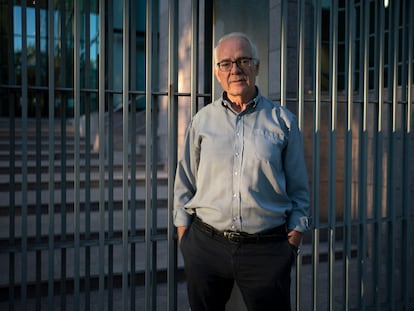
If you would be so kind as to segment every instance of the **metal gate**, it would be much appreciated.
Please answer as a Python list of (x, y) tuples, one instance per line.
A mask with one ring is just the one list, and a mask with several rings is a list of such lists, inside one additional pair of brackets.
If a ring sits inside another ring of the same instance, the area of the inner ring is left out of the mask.
[[(0, 4), (0, 71), (0, 308), (12, 310), (188, 310), (182, 261), (179, 254), (171, 215), (175, 167), (185, 127), (192, 115), (212, 99), (212, 38), (219, 15), (215, 10), (217, 0), (142, 1), (12, 1), (2, 0)], [(414, 2), (407, 0), (375, 1), (267, 0), (269, 5), (269, 77), (269, 96), (296, 113), (302, 130), (312, 189), (312, 231), (307, 234), (294, 269), (293, 304), (297, 310), (414, 310), (413, 266), (414, 246), (410, 239), (414, 232), (414, 178), (413, 98)], [(244, 308), (236, 300), (227, 310)]]

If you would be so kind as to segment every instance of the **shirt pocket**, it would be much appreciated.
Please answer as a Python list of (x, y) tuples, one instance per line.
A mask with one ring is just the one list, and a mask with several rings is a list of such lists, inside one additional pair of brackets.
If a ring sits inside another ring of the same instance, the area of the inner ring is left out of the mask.
[(258, 159), (270, 162), (276, 162), (276, 163), (281, 161), (281, 155), (285, 145), (285, 138), (282, 133), (272, 132), (267, 130), (257, 129), (253, 131), (254, 141), (255, 154)]

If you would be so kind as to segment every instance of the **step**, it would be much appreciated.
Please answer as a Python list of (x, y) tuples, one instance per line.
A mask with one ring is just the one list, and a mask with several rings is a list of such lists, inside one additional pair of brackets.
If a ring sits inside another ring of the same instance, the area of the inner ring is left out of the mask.
[[(134, 243), (135, 247), (135, 269), (134, 274), (143, 274), (146, 266), (146, 246), (144, 242)], [(165, 271), (168, 266), (168, 249), (167, 240), (157, 241), (155, 245), (157, 250), (157, 271)], [(0, 259), (3, 264), (0, 267), (0, 292), (7, 289), (10, 284), (9, 275), (10, 268), (8, 264), (8, 254), (0, 254)], [(113, 244), (113, 275), (121, 275), (123, 266), (123, 254), (122, 243)], [(27, 257), (27, 273), (25, 277), (28, 283), (32, 285), (36, 280), (37, 265), (36, 260), (37, 252), (28, 252)], [(92, 278), (99, 277), (99, 250), (97, 245), (90, 247), (90, 273)], [(66, 273), (66, 279), (73, 279), (74, 273), (73, 261), (75, 256), (73, 246), (71, 246), (65, 249)], [(61, 273), (62, 251), (58, 248), (54, 252), (54, 280), (61, 280)], [(14, 264), (15, 270), (13, 275), (17, 284), (21, 284), (22, 260), (22, 254), (19, 252), (14, 255)], [(46, 249), (43, 253), (40, 272), (41, 272), (41, 282), (48, 282), (49, 278), (48, 260), (48, 252)], [(80, 252), (80, 276), (82, 280), (85, 276), (86, 255), (83, 247)], [(182, 255), (178, 252), (178, 267), (182, 269), (183, 265)], [(106, 245), (105, 250), (105, 260), (107, 263), (108, 257), (108, 248)], [(130, 262), (131, 255), (129, 249), (128, 253)]]
[[(20, 151), (15, 154), (12, 160), (9, 151), (7, 153), (0, 151), (0, 169), (6, 167), (10, 167), (10, 163), (13, 163), (15, 167), (21, 167), (23, 159), (22, 153)], [(37, 166), (36, 161), (41, 161), (40, 165), (45, 166), (49, 166), (49, 162), (50, 156), (48, 153), (41, 153), (39, 156), (35, 151), (31, 151), (26, 154), (27, 166), (30, 167)], [(71, 166), (74, 164), (75, 154), (73, 153), (67, 153), (63, 156), (61, 152), (55, 152), (53, 158), (56, 165), (61, 165), (64, 160)], [(99, 163), (99, 154), (90, 152), (89, 156), (84, 153), (79, 153), (80, 165), (84, 164), (84, 160), (85, 162), (88, 157), (90, 160), (92, 165)], [(143, 162), (145, 158), (145, 154), (137, 153), (134, 158), (130, 153), (128, 156), (128, 161), (133, 161), (135, 157), (135, 163)], [(113, 154), (112, 158), (115, 165), (116, 164), (123, 163), (123, 157), (122, 152), (117, 151)], [(105, 162), (109, 161), (108, 156), (105, 158)]]
[[(49, 159), (49, 154), (43, 153), (39, 155), (35, 154), (37, 153), (33, 151), (29, 151), (26, 155), (26, 159), (30, 161), (34, 161), (38, 158), (44, 161)], [(10, 159), (10, 153), (0, 152), (0, 161), (9, 161)], [(16, 151), (15, 155), (14, 156), (14, 161), (23, 161), (23, 156), (21, 151)], [(73, 160), (75, 158), (75, 154), (73, 153), (67, 153), (64, 158)], [(54, 154), (54, 159), (58, 160), (63, 158), (62, 153), (58, 152)], [(98, 159), (99, 158), (99, 154), (95, 153), (88, 154), (90, 158)], [(86, 154), (82, 153), (80, 153), (79, 158), (82, 160), (86, 158)]]
[[(40, 179), (38, 182), (35, 174), (26, 174), (27, 190), (34, 191), (38, 189), (45, 190), (50, 189), (49, 174), (43, 173), (39, 175)], [(99, 171), (92, 171), (89, 175), (89, 180), (86, 179), (87, 176), (84, 170), (80, 172), (79, 177), (80, 188), (85, 188), (88, 181), (90, 188), (99, 188), (100, 184), (100, 176)], [(61, 188), (62, 182), (64, 181), (68, 189), (74, 188), (75, 175), (72, 170), (71, 172), (66, 171), (65, 178), (64, 180), (58, 170), (56, 170), (53, 179), (54, 187), (57, 189)], [(113, 187), (123, 187), (123, 169), (121, 165), (118, 170), (114, 170), (112, 182)], [(10, 175), (0, 175), (0, 192), (9, 192), (11, 186)], [(14, 178), (13, 191), (21, 191), (23, 186), (23, 178), (22, 174), (14, 174)], [(136, 184), (136, 186), (145, 186), (145, 174), (142, 170), (140, 171), (136, 170), (134, 175)], [(157, 185), (166, 185), (168, 180), (166, 172), (159, 172), (157, 176)], [(107, 171), (104, 175), (105, 187), (108, 188), (109, 179), (109, 175)], [(131, 185), (132, 177), (129, 172), (128, 181), (128, 185)]]
[[(50, 214), (44, 213), (39, 215), (33, 214), (29, 214), (26, 219), (27, 227), (26, 225), (27, 238), (34, 238), (38, 235), (44, 243), (46, 248), (49, 232)], [(105, 231), (108, 235), (108, 229), (109, 212), (112, 216), (113, 228), (113, 232), (122, 232), (123, 220), (123, 214), (122, 205), (121, 208), (110, 210), (105, 210)], [(137, 235), (143, 236), (146, 222), (146, 216), (145, 201), (140, 201), (136, 203), (135, 214), (135, 226), (134, 230), (140, 231)], [(9, 229), (10, 225), (10, 221), (9, 217), (0, 217), (0, 239), (1, 251), (3, 253), (9, 243), (10, 235)], [(160, 201), (160, 205), (158, 206), (155, 214), (157, 227), (164, 232), (167, 227), (168, 211), (166, 201)], [(90, 234), (95, 236), (99, 234), (100, 228), (100, 213), (98, 209), (89, 210), (89, 219), (90, 225), (88, 226)], [(74, 236), (75, 219), (72, 207), (65, 212), (65, 235)], [(58, 241), (62, 233), (62, 213), (55, 212), (53, 216), (55, 229), (54, 233)], [(22, 239), (22, 224), (23, 218), (18, 215), (14, 217), (14, 239)], [(86, 231), (85, 226), (87, 214), (84, 210), (79, 213), (80, 221), (80, 231), (83, 235)], [(130, 209), (128, 209), (128, 227), (130, 227), (132, 214)], [(40, 232), (37, 232), (37, 223), (41, 224), (39, 228)], [(15, 243), (17, 246), (21, 243)], [(71, 240), (69, 236), (67, 240)]]
[[(62, 233), (62, 219), (60, 214), (54, 214), (55, 266), (56, 264), (55, 280), (59, 279), (60, 275), (61, 249), (66, 248), (67, 268), (67, 275), (69, 279), (73, 277), (74, 239), (75, 220), (72, 212), (66, 214), (65, 225), (66, 231), (63, 238)], [(27, 259), (29, 266), (36, 266), (36, 251), (40, 251), (47, 257), (49, 238), (49, 215), (45, 214), (38, 219), (36, 215), (28, 215), (27, 220), (27, 241), (29, 245)], [(22, 258), (20, 247), (22, 243), (21, 235), (22, 217), (15, 217), (15, 234), (13, 243), (11, 245), (8, 219), (0, 217), (0, 262), (8, 263), (8, 252), (15, 252), (14, 258), (15, 268), (15, 278), (19, 285), (21, 278), (20, 274)], [(81, 278), (84, 277), (85, 247), (91, 247), (91, 262), (99, 262), (98, 254), (100, 222), (99, 210), (90, 212), (89, 238), (86, 237), (85, 230), (86, 216), (84, 212), (80, 214), (81, 232)], [(113, 245), (114, 263), (114, 274), (122, 273), (122, 234), (123, 210), (112, 210), (113, 219), (112, 238), (108, 240), (108, 210), (105, 214), (106, 250), (109, 244)], [(136, 260), (136, 273), (143, 273), (145, 269), (146, 251), (145, 240), (146, 210), (141, 206), (135, 210), (135, 233), (129, 243), (135, 244)], [(158, 232), (151, 238), (157, 246), (157, 270), (165, 270), (167, 266), (167, 227), (168, 211), (166, 207), (160, 206), (156, 212)], [(9, 284), (8, 273), (4, 270), (8, 270), (8, 264), (0, 265), (0, 290), (5, 288)], [(47, 282), (48, 278), (47, 272), (48, 260), (42, 260), (43, 264), (41, 282)], [(36, 280), (33, 267), (28, 269), (27, 279), (29, 284)], [(98, 276), (97, 265), (91, 265), (91, 276)], [(40, 221), (40, 236), (36, 236), (36, 221)], [(131, 215), (129, 211), (128, 227), (131, 222)], [(179, 258), (179, 268), (183, 266), (181, 258)]]
[[(50, 203), (50, 193), (49, 189), (42, 189), (39, 193), (39, 198), (38, 196), (38, 192), (34, 190), (28, 190), (25, 197), (27, 206), (32, 206), (37, 204), (46, 205)], [(59, 188), (54, 188), (54, 204), (62, 203), (62, 195), (65, 195), (67, 204), (74, 204), (75, 190), (68, 188), (63, 191)], [(129, 200), (144, 200), (147, 198), (146, 187), (136, 187), (136, 193), (134, 198), (131, 197), (131, 190), (129, 187), (127, 198)], [(0, 209), (4, 208), (9, 209), (11, 204), (10, 192), (0, 192)], [(99, 187), (93, 188), (93, 187), (89, 189), (90, 195), (90, 202), (99, 202), (100, 195), (100, 191)], [(167, 198), (167, 184), (157, 185), (157, 197), (163, 199)], [(23, 199), (22, 191), (15, 191), (13, 194), (14, 206), (22, 206), (24, 197)], [(122, 201), (123, 197), (123, 191), (122, 187), (115, 187), (113, 190), (113, 201)], [(82, 188), (79, 191), (79, 198), (81, 202), (84, 202), (86, 197), (86, 189)], [(109, 198), (107, 188), (105, 188), (105, 196), (103, 200), (108, 201)], [(67, 186), (70, 186), (69, 182)]]
[[(12, 146), (9, 141), (4, 139), (0, 141), (0, 152), (3, 154), (11, 152), (11, 147), (13, 147), (15, 153), (21, 153), (23, 148), (23, 143), (20, 141), (13, 141)], [(29, 152), (36, 153), (39, 148), (41, 153), (45, 153), (49, 152), (49, 144), (48, 140), (43, 140), (38, 143), (33, 140), (27, 141), (27, 151)], [(74, 152), (75, 148), (74, 142), (71, 142), (66, 139), (64, 143), (60, 141), (55, 141), (53, 151), (57, 152), (61, 151), (64, 146), (66, 152)], [(84, 141), (80, 143), (79, 148), (81, 152), (85, 153), (87, 149), (86, 144)], [(90, 152), (93, 153), (92, 147), (91, 145)]]
[[(35, 174), (38, 172), (42, 174), (49, 172), (49, 162), (45, 160), (41, 160), (38, 168), (35, 160), (27, 160), (27, 174)], [(88, 169), (89, 172), (99, 172), (99, 159), (90, 159), (90, 165), (88, 166), (85, 165), (85, 161), (81, 161), (79, 167), (81, 172), (85, 172)], [(10, 175), (10, 162), (6, 161), (0, 161), (0, 175)], [(74, 159), (66, 159), (64, 169), (66, 173), (73, 173), (74, 169)], [(135, 165), (136, 171), (145, 171), (146, 164), (145, 159), (137, 158)], [(21, 161), (16, 161), (14, 168), (14, 174), (17, 175), (22, 173), (22, 166)], [(54, 171), (60, 173), (62, 170), (62, 160), (54, 160)], [(123, 169), (123, 164), (118, 162), (112, 165), (113, 172), (118, 171)], [(157, 171), (162, 171), (166, 168), (163, 163), (157, 163)], [(109, 165), (104, 163), (104, 168), (105, 172), (109, 172)], [(129, 170), (132, 166), (131, 163), (128, 164)]]

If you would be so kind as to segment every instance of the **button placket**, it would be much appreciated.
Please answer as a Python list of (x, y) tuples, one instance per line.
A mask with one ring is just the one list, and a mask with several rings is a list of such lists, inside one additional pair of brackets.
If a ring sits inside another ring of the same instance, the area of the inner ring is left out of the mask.
[(241, 167), (242, 160), (243, 140), (243, 118), (237, 115), (236, 122), (234, 141), (234, 148), (233, 171), (233, 189), (232, 216), (233, 214), (232, 221), (231, 230), (241, 230), (240, 215), (240, 189)]

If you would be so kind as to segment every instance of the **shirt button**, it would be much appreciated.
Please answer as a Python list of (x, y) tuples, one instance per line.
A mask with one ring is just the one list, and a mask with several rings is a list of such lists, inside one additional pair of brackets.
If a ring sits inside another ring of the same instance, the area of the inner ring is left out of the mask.
[(237, 153), (236, 151), (235, 156), (238, 157), (239, 155), (238, 151)]
[(238, 172), (234, 172), (234, 175), (237, 176), (238, 174)]

